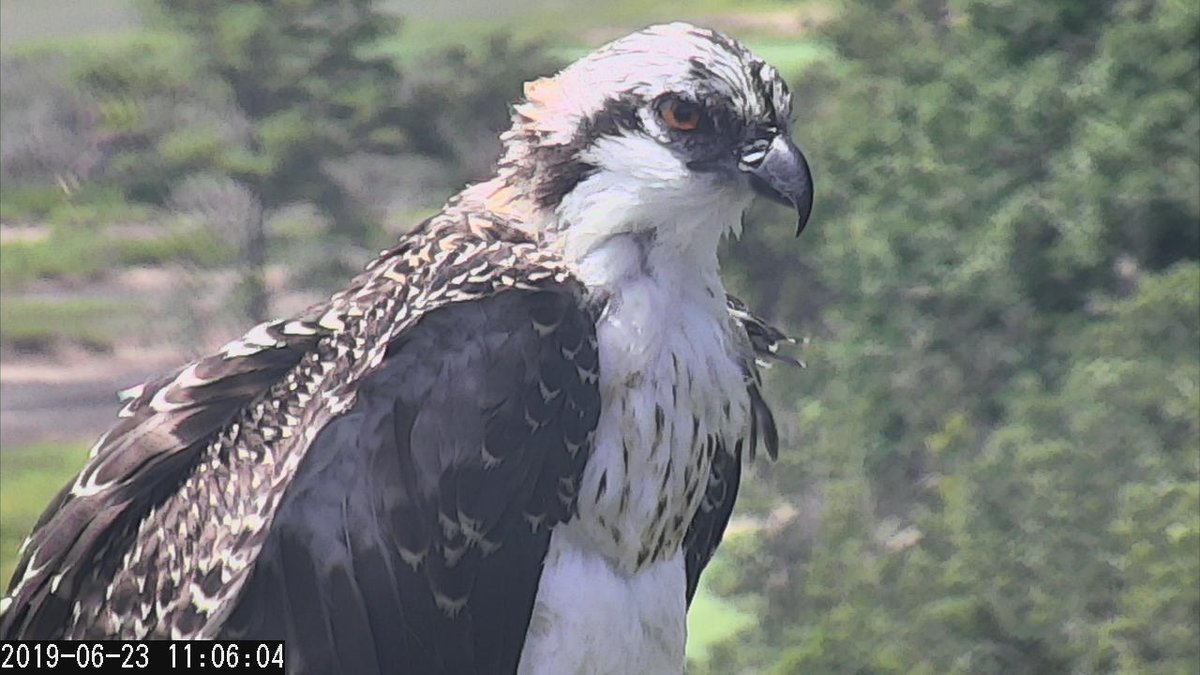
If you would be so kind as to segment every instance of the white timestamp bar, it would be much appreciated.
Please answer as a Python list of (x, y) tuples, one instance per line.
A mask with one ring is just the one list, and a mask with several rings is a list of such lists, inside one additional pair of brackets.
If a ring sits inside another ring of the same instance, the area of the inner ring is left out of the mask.
[(286, 652), (283, 640), (207, 640), (185, 641), (161, 640), (96, 640), (66, 641), (0, 640), (0, 671), (59, 673), (88, 673), (97, 674), (139, 672), (285, 672)]

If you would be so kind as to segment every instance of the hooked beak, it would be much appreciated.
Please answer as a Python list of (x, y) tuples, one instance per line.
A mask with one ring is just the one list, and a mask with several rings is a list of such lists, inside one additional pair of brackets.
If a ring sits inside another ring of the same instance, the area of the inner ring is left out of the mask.
[(769, 140), (760, 138), (743, 149), (738, 168), (748, 174), (752, 186), (756, 192), (784, 205), (790, 205), (797, 210), (799, 218), (797, 236), (803, 231), (811, 213), (813, 201), (813, 184), (807, 160), (792, 140), (784, 134), (780, 134)]

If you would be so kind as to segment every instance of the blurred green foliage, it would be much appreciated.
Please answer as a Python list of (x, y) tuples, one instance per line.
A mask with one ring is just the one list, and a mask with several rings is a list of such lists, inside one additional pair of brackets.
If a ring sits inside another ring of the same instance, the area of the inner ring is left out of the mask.
[(1195, 3), (1140, 1), (866, 0), (852, 3), (822, 32), (839, 57), (811, 65), (797, 83), (797, 137), (810, 154), (818, 187), (818, 212), (797, 247), (784, 242), (787, 228), (749, 228), (746, 241), (730, 250), (739, 280), (770, 314), (807, 326), (813, 337), (809, 370), (782, 383), (795, 404), (781, 414), (796, 445), (767, 477), (779, 496), (820, 514), (763, 536), (754, 547), (730, 547), (740, 575), (734, 588), (761, 602), (761, 627), (736, 637), (736, 648), (718, 649), (711, 672), (968, 673), (1184, 673), (1200, 668), (1200, 108), (1200, 14)]
[(75, 187), (60, 181), (52, 184), (35, 184), (5, 189), (0, 196), (0, 215), (6, 222), (45, 223), (60, 225), (75, 225), (92, 229), (98, 224), (113, 222), (145, 221), (157, 216), (152, 207), (127, 200), (121, 189), (115, 186), (89, 182)]
[(62, 300), (19, 298), (6, 298), (0, 305), (0, 347), (27, 353), (46, 353), (67, 342), (95, 351), (110, 351), (130, 322), (145, 318), (145, 314), (135, 302), (101, 301), (77, 298)]
[(40, 443), (19, 448), (7, 447), (0, 448), (0, 522), (3, 526), (0, 530), (0, 576), (6, 589), (17, 560), (16, 552), (25, 536), (31, 531), (46, 504), (78, 470), (87, 456), (87, 446), (79, 444)]
[(707, 587), (704, 581), (698, 590), (688, 611), (687, 623), (688, 627), (687, 657), (697, 663), (705, 663), (710, 660), (712, 647), (742, 631), (752, 628), (756, 622), (754, 614), (743, 610), (731, 603), (724, 601)]
[(335, 222), (337, 233), (352, 241), (364, 240), (371, 221), (329, 170), (330, 163), (355, 152), (394, 152), (413, 142), (408, 114), (393, 92), (402, 79), (398, 68), (387, 57), (364, 55), (374, 42), (397, 31), (400, 20), (379, 11), (371, 0), (227, 3), (210, 0), (156, 0), (146, 3), (150, 24), (159, 30), (157, 37), (90, 61), (80, 78), (97, 98), (116, 174), (131, 198), (164, 203), (173, 185), (190, 175), (216, 172), (245, 187), (258, 207), (241, 225), (246, 234), (241, 250), (246, 312), (253, 320), (264, 320), (269, 312), (265, 276), (267, 248), (263, 214), (300, 200), (315, 204)]
[[(249, 317), (259, 321), (269, 314), (264, 275), (269, 249), (265, 219), (286, 205), (312, 204), (331, 224), (328, 238), (336, 248), (359, 247), (372, 251), (389, 243), (379, 239), (379, 216), (337, 171), (342, 162), (366, 155), (417, 154), (444, 161), (452, 185), (481, 175), (491, 158), (477, 146), (495, 145), (497, 133), (507, 125), (507, 112), (502, 104), (529, 74), (554, 67), (539, 46), (494, 36), (480, 50), (449, 48), (418, 58), (410, 76), (386, 46), (400, 35), (401, 20), (369, 0), (228, 3), (215, 0), (155, 0), (146, 2), (150, 31), (81, 59), (75, 75), (97, 102), (101, 143), (108, 154), (108, 178), (132, 200), (164, 205), (182, 182), (195, 176), (222, 176), (247, 191), (256, 211), (241, 215), (244, 240), (238, 248)], [(323, 257), (324, 264), (306, 270), (298, 282), (340, 280), (354, 271), (344, 255)]]
[[(206, 0), (157, 0), (148, 3), (150, 24), (158, 31), (87, 63), (79, 77), (99, 97), (106, 129), (116, 137), (108, 141), (127, 156), (128, 171), (139, 171), (140, 182), (128, 177), (132, 193), (148, 199), (165, 199), (170, 181), (197, 170), (219, 170), (250, 186), (265, 204), (275, 206), (293, 201), (314, 200), (327, 209), (341, 208), (338, 195), (322, 164), (352, 152), (373, 149), (396, 152), (404, 141), (404, 112), (389, 93), (400, 83), (400, 73), (389, 59), (361, 56), (361, 51), (399, 28), (398, 18), (380, 13), (368, 0), (340, 2), (214, 2)], [(201, 115), (207, 107), (213, 114), (200, 124), (181, 125), (179, 119), (152, 117), (161, 98), (191, 99)]]
[(35, 281), (56, 280), (82, 281), (93, 280), (114, 270), (137, 265), (159, 265), (167, 263), (182, 263), (204, 266), (215, 266), (229, 259), (233, 254), (228, 245), (217, 240), (211, 232), (185, 225), (156, 227), (154, 233), (135, 236), (125, 235), (100, 228), (92, 228), (82, 224), (57, 224), (50, 229), (48, 236), (26, 241), (17, 240), (4, 243), (0, 250), (0, 285), (13, 289)]
[[(1178, 0), (858, 0), (810, 2), (703, 0), (686, 8), (742, 20), (729, 27), (794, 79), (797, 137), (812, 161), (818, 193), (813, 223), (797, 243), (773, 206), (755, 206), (743, 239), (723, 251), (732, 287), (763, 314), (812, 338), (802, 373), (778, 367), (767, 377), (786, 443), (778, 463), (749, 472), (738, 510), (758, 523), (726, 538), (690, 617), (692, 669), (699, 673), (1185, 673), (1200, 666), (1200, 8)], [(88, 223), (146, 218), (146, 205), (170, 204), (185, 181), (218, 174), (245, 186), (264, 211), (309, 201), (333, 223), (329, 230), (285, 218), (262, 235), (274, 240), (263, 252), (309, 272), (347, 249), (385, 245), (374, 206), (334, 169), (338, 160), (383, 153), (434, 158), (440, 177), (425, 208), (486, 171), (520, 83), (593, 46), (592, 24), (688, 18), (681, 5), (611, 2), (571, 9), (539, 4), (513, 38), (492, 35), (489, 20), (400, 24), (365, 0), (220, 3), (207, 0), (151, 0), (148, 29), (118, 40), (91, 40), (71, 54), (72, 74), (89, 93), (56, 90), (53, 107), (72, 112), (59, 124), (103, 151), (82, 187), (45, 182), (6, 188), (0, 201), (5, 219), (49, 221), (47, 237), (2, 242), (0, 343), (44, 349), (65, 333), (101, 349), (114, 338), (93, 304), (12, 297), (11, 290), (45, 279), (92, 279), (116, 267), (184, 259), (202, 266), (228, 265), (241, 243), (219, 228), (164, 217), (161, 235), (129, 237)], [(82, 460), (79, 448), (39, 446), (0, 451), (0, 571), (39, 508)], [(836, 19), (797, 39), (761, 28), (800, 6)], [(550, 47), (527, 39), (550, 27), (573, 32)], [(40, 159), (23, 154), (3, 168), (34, 174)], [(127, 321), (129, 307), (104, 307), (103, 316)], [(313, 240), (307, 259), (298, 255), (297, 239)]]

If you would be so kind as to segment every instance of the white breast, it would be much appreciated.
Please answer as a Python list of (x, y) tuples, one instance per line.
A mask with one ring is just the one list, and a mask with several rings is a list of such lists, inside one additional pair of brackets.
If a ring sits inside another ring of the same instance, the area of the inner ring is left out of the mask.
[(550, 675), (681, 674), (685, 665), (686, 623), (685, 576), (682, 554), (678, 552), (671, 558), (652, 564), (634, 575), (625, 574), (586, 543), (574, 540), (567, 532), (559, 530), (553, 533), (518, 671), (519, 675)]
[(718, 286), (722, 303), (714, 303), (704, 285), (681, 293), (660, 279), (645, 277), (627, 280), (611, 300), (598, 326), (602, 407), (593, 453), (580, 484), (579, 519), (572, 525), (625, 572), (633, 572), (676, 551), (704, 492), (713, 452), (719, 447), (731, 448), (746, 426), (748, 403), (742, 371), (734, 358), (723, 301), (724, 291)]
[(588, 260), (609, 275), (607, 307), (598, 325), (602, 406), (594, 448), (580, 485), (578, 518), (554, 530), (522, 659), (520, 673), (679, 673), (683, 671), (686, 636), (685, 569), (679, 545), (704, 493), (712, 455), (720, 445), (729, 449), (747, 431), (749, 404), (743, 375), (734, 355), (723, 289), (715, 272), (659, 265), (645, 243), (632, 236), (615, 238)]

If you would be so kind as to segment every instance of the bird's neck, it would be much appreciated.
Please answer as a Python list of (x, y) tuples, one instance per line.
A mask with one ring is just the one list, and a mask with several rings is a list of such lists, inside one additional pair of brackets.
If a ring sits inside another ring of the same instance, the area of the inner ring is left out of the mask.
[(467, 208), (481, 209), (500, 215), (559, 253), (567, 265), (587, 287), (598, 293), (617, 294), (630, 282), (651, 278), (679, 297), (680, 302), (693, 300), (723, 317), (725, 292), (719, 276), (717, 249), (722, 233), (738, 229), (747, 200), (721, 193), (687, 196), (656, 194), (653, 189), (632, 189), (616, 176), (597, 175), (582, 182), (553, 207), (541, 207), (502, 173), (490, 180), (467, 188), (457, 202)]
[(551, 211), (538, 205), (527, 190), (523, 190), (513, 176), (503, 171), (488, 180), (470, 185), (450, 200), (447, 206), (448, 210), (481, 211), (498, 215), (508, 222), (524, 231), (536, 240), (542, 240), (541, 233), (546, 227), (553, 215)]

